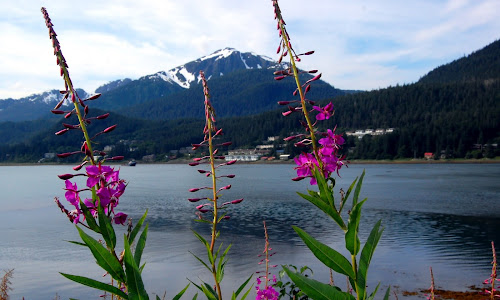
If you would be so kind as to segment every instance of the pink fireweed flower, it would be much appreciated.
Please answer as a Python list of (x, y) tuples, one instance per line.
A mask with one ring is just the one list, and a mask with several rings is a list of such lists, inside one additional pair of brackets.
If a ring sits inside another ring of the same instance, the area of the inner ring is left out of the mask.
[(323, 146), (320, 150), (320, 153), (325, 156), (328, 156), (333, 154), (337, 152), (338, 149), (343, 145), (345, 141), (341, 135), (339, 134), (335, 134), (335, 128), (334, 130), (328, 129), (325, 138), (319, 139), (318, 143)]
[(98, 166), (92, 165), (86, 167), (87, 177), (88, 175), (87, 183), (87, 187), (91, 188), (93, 187), (101, 181), (105, 182), (110, 180), (113, 176), (115, 179), (117, 175), (111, 167), (107, 166)]
[(113, 220), (115, 224), (119, 224), (124, 225), (125, 221), (126, 222), (128, 215), (124, 213), (120, 212), (114, 215)]
[(313, 109), (320, 112), (316, 115), (316, 119), (321, 121), (322, 120), (328, 119), (332, 116), (334, 111), (333, 109), (333, 105), (331, 102), (322, 108), (319, 106), (313, 106)]
[(65, 181), (66, 190), (65, 197), (67, 200), (69, 202), (75, 206), (76, 207), (78, 207), (79, 201), (80, 197), (79, 199), (77, 184), (75, 182), (74, 184), (72, 183), (68, 180)]
[(297, 165), (298, 166), (293, 169), (297, 170), (297, 176), (300, 177), (311, 177), (310, 185), (314, 185), (316, 184), (316, 180), (313, 176), (312, 172), (314, 168), (319, 168), (319, 165), (314, 155), (309, 153), (301, 153), (298, 158), (294, 158), (294, 160)]

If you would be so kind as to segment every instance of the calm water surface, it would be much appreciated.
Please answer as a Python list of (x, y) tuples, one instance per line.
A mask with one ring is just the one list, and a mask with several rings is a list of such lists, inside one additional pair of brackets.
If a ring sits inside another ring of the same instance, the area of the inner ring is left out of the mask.
[[(369, 291), (381, 280), (383, 286), (394, 285), (400, 290), (418, 290), (430, 286), (429, 267), (432, 266), (437, 286), (449, 289), (465, 290), (470, 285), (479, 285), (491, 272), (491, 240), (500, 245), (500, 164), (400, 164), (394, 165), (352, 165), (342, 171), (336, 185), (345, 189), (366, 168), (366, 175), (361, 196), (367, 197), (361, 222), (361, 240), (365, 239), (374, 223), (382, 218), (385, 231), (373, 258), (369, 274)], [(53, 201), (55, 195), (64, 199), (63, 182), (55, 175), (70, 172), (70, 166), (0, 166), (0, 233), (0, 270), (14, 269), (12, 299), (53, 299), (57, 293), (62, 298), (94, 299), (101, 293), (72, 283), (61, 276), (58, 271), (100, 279), (103, 272), (94, 265), (90, 252), (65, 241), (78, 239), (77, 231), (58, 210)], [(304, 191), (308, 186), (306, 181), (297, 183), (290, 180), (294, 175), (292, 165), (235, 165), (224, 170), (238, 175), (228, 182), (234, 187), (223, 195), (225, 201), (245, 197), (244, 203), (232, 207), (230, 211), (231, 219), (222, 226), (222, 238), (227, 244), (233, 243), (223, 285), (227, 295), (240, 282), (259, 269), (257, 255), (262, 251), (264, 244), (262, 221), (266, 219), (271, 245), (278, 252), (271, 260), (275, 264), (309, 265), (314, 271), (314, 278), (328, 282), (328, 272), (307, 249), (293, 231), (290, 225), (298, 225), (318, 239), (338, 249), (343, 248), (343, 237), (340, 231), (316, 208), (296, 195), (294, 191)], [(190, 188), (208, 185), (208, 180), (193, 168), (183, 165), (139, 165), (135, 167), (121, 167), (121, 177), (130, 181), (119, 207), (137, 220), (147, 208), (150, 228), (143, 261), (147, 262), (144, 274), (147, 290), (162, 295), (166, 290), (168, 299), (187, 284), (187, 278), (199, 283), (199, 278), (209, 280), (206, 273), (188, 251), (204, 257), (204, 249), (192, 234), (191, 228), (208, 235), (208, 227), (193, 221), (195, 205), (185, 200), (193, 195), (186, 191)], [(344, 289), (345, 279), (337, 275), (335, 282)]]

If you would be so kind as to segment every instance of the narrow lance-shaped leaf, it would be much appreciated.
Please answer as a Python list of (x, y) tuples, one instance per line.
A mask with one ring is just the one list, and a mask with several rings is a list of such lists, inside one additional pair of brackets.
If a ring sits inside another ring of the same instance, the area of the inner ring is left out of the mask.
[(352, 183), (349, 188), (348, 190), (344, 196), (344, 201), (342, 201), (340, 205), (339, 212), (340, 214), (342, 211), (344, 206), (348, 199), (350, 194), (354, 187), (358, 179), (357, 177)]
[(253, 274), (251, 274), (248, 279), (239, 286), (236, 292), (233, 292), (233, 297), (236, 298), (237, 298), (239, 294), (240, 294), (251, 279), (253, 276)]
[(363, 201), (356, 204), (351, 212), (349, 216), (348, 229), (345, 235), (346, 249), (353, 255), (357, 255), (360, 249), (360, 241), (358, 235), (359, 225), (362, 205), (364, 204), (367, 199), (364, 199)]
[(85, 217), (87, 224), (90, 228), (92, 230), (96, 232), (96, 233), (100, 233), (100, 229), (97, 223), (87, 207), (80, 199), (80, 208), (82, 211)]
[(135, 249), (134, 258), (137, 265), (139, 266), (144, 248), (146, 244), (147, 235), (148, 229), (148, 224), (147, 224), (139, 239)]
[(298, 192), (297, 193), (297, 194), (306, 200), (310, 202), (327, 214), (329, 216), (344, 230), (347, 228), (342, 218), (337, 211), (321, 199), (319, 195), (315, 196), (308, 195)]
[(363, 180), (365, 175), (365, 171), (363, 171), (362, 175), (361, 175), (359, 180), (356, 186), (353, 198), (353, 208), (358, 202), (359, 196), (362, 185)]
[(104, 211), (104, 210), (100, 204), (100, 199), (97, 203), (98, 207), (98, 213), (99, 227), (102, 235), (108, 247), (111, 251), (114, 251), (116, 244), (116, 236), (110, 220), (108, 216), (107, 217)]
[(94, 288), (102, 291), (106, 291), (111, 293), (124, 299), (128, 299), (128, 298), (127, 294), (126, 294), (118, 288), (114, 286), (85, 277), (73, 275), (63, 273), (59, 273), (62, 275), (67, 278), (80, 284)]
[(76, 227), (79, 232), (80, 236), (85, 244), (89, 247), (98, 265), (108, 272), (114, 279), (121, 282), (125, 282), (126, 280), (125, 272), (123, 270), (122, 266), (114, 254), (109, 252), (108, 250), (97, 241), (91, 237), (78, 227)]
[(327, 284), (314, 280), (297, 273), (292, 272), (287, 267), (283, 267), (287, 274), (290, 278), (295, 284), (302, 291), (310, 298), (316, 300), (354, 300), (355, 298), (351, 295), (347, 293), (343, 292), (337, 287), (331, 286)]
[(141, 218), (135, 226), (131, 233), (129, 237), (129, 244), (132, 245), (136, 236), (139, 232), (146, 217), (147, 215), (148, 211), (147, 209)]
[(172, 300), (179, 300), (188, 288), (190, 284), (187, 285), (187, 286), (176, 295), (174, 297)]
[(343, 274), (349, 277), (354, 279), (355, 275), (351, 264), (344, 256), (335, 250), (324, 244), (318, 241), (301, 229), (293, 225), (293, 228), (316, 257), (324, 264), (328, 267), (339, 273)]
[(124, 260), (125, 270), (127, 277), (127, 281), (126, 281), (130, 299), (134, 299), (141, 300), (150, 299), (145, 289), (139, 269), (131, 252), (130, 246), (127, 238), (125, 234), (124, 239), (124, 251), (125, 249)]
[(359, 264), (358, 269), (358, 275), (357, 282), (359, 287), (363, 288), (366, 286), (368, 269), (374, 252), (377, 245), (381, 237), (384, 229), (380, 229), (381, 223), (380, 219), (374, 226), (361, 252)]

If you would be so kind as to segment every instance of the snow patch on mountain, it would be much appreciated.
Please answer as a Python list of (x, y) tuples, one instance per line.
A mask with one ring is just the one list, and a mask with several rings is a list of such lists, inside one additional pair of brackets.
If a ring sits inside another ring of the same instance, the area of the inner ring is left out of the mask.
[(203, 61), (212, 58), (217, 57), (216, 60), (217, 62), (217, 60), (229, 57), (232, 53), (236, 52), (236, 49), (232, 48), (226, 48), (219, 50), (209, 55), (200, 58), (200, 61)]
[(247, 64), (245, 59), (243, 57), (241, 51), (240, 53), (240, 57), (246, 68), (247, 69), (254, 69), (251, 67), (247, 65), (249, 64)]

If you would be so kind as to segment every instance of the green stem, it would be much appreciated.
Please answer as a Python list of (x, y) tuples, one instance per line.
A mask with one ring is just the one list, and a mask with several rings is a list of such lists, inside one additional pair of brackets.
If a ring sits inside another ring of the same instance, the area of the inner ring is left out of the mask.
[(311, 142), (316, 160), (317, 160), (321, 170), (323, 169), (323, 165), (319, 155), (313, 124), (310, 119), (309, 113), (306, 104), (304, 90), (303, 92), (301, 81), (300, 83), (299, 74), (295, 62), (292, 49), (291, 49), (289, 40), (284, 26), (282, 20), (280, 13), (278, 16), (279, 20), (279, 24), (282, 34), (283, 42), (285, 46), (290, 57), (290, 61), (300, 98), (302, 109), (310, 134)]
[(355, 275), (355, 278), (353, 278), (353, 282), (355, 283), (354, 289), (355, 288), (357, 300), (358, 300), (362, 299), (359, 297), (364, 297), (364, 295), (360, 295), (360, 293), (358, 283), (356, 279), (358, 275), (357, 272), (357, 264), (356, 257), (355, 255), (351, 255), (352, 265), (353, 270)]
[[(208, 115), (207, 119), (208, 139), (210, 157), (210, 161), (212, 182), (213, 196), (212, 200), (213, 204), (213, 214), (212, 231), (211, 238), (210, 251), (213, 258), (216, 237), (217, 233), (218, 212), (217, 201), (217, 186), (215, 172), (215, 164), (213, 144), (213, 133), (212, 135), (213, 126), (212, 121)], [(215, 257), (212, 262), (212, 271), (214, 279), (216, 286), (216, 290), (218, 294), (218, 299), (222, 300), (222, 297), (220, 285), (217, 279), (216, 260)]]

